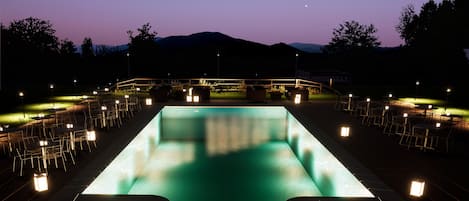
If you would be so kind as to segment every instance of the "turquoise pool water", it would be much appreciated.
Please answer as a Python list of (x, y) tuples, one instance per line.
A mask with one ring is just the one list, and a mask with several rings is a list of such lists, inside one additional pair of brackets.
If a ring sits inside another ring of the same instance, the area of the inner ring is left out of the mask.
[(374, 197), (336, 158), (283, 107), (171, 107), (164, 107), (130, 143), (99, 175), (85, 190), (82, 194), (149, 194), (163, 196), (173, 201), (194, 200), (272, 200), (284, 201), (289, 198), (301, 196), (366, 197)]

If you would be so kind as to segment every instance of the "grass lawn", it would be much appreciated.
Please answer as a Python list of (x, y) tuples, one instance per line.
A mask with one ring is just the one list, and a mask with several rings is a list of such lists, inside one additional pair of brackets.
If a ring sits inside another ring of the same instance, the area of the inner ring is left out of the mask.
[(51, 113), (50, 109), (64, 109), (69, 108), (73, 106), (81, 101), (82, 96), (54, 96), (56, 97), (49, 98), (49, 102), (43, 102), (27, 104), (15, 108), (15, 112), (0, 114), (0, 126), (4, 125), (8, 125), (12, 126), (19, 125), (32, 121), (31, 117), (36, 117), (40, 114), (46, 115)]

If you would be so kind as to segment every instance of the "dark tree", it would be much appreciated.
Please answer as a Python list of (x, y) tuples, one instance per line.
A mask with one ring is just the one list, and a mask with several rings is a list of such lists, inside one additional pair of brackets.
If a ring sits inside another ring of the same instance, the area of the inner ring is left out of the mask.
[(373, 24), (367, 25), (362, 25), (355, 21), (347, 21), (343, 24), (340, 24), (339, 27), (333, 30), (333, 35), (332, 39), (329, 44), (325, 46), (325, 51), (328, 53), (340, 53), (361, 50), (370, 50), (379, 46), (380, 44), (377, 37), (374, 35), (377, 31)]
[(415, 12), (413, 5), (407, 5), (403, 10), (399, 19), (399, 23), (396, 27), (396, 31), (400, 32), (400, 36), (405, 42), (407, 46), (415, 41), (415, 37), (417, 26), (417, 21), (418, 17)]
[(63, 39), (60, 44), (60, 48), (59, 51), (61, 55), (66, 56), (71, 56), (75, 54), (77, 50), (77, 49), (72, 41), (67, 39)]
[(11, 23), (8, 29), (10, 38), (10, 42), (12, 46), (22, 54), (33, 53), (47, 53), (56, 52), (58, 47), (58, 38), (54, 35), (56, 31), (52, 28), (52, 24), (48, 21), (36, 18), (30, 17), (28, 18), (11, 22)]
[(81, 46), (82, 54), (82, 55), (84, 58), (88, 58), (94, 56), (93, 43), (91, 38), (87, 37), (85, 37)]
[(416, 14), (412, 6), (405, 7), (401, 14), (396, 30), (399, 32), (401, 37), (405, 42), (407, 46), (422, 47), (428, 48), (430, 46), (437, 46), (447, 48), (455, 45), (463, 37), (458, 29), (463, 24), (458, 24), (455, 12), (455, 6), (453, 1), (447, 0), (442, 1), (440, 4), (436, 4), (433, 0), (430, 0), (422, 6), (420, 13)]
[(148, 23), (145, 24), (141, 26), (143, 27), (137, 29), (138, 33), (136, 36), (133, 36), (133, 32), (130, 30), (127, 32), (130, 38), (131, 45), (132, 44), (143, 42), (154, 42), (156, 38), (157, 32), (153, 31), (152, 33), (151, 30), (151, 25)]
[(158, 47), (156, 43), (156, 38), (157, 32), (151, 30), (152, 26), (148, 23), (141, 26), (143, 27), (137, 29), (137, 35), (133, 36), (133, 31), (130, 30), (126, 32), (129, 36), (130, 41), (129, 46), (129, 65), (132, 65), (131, 70), (129, 70), (129, 76), (130, 74), (134, 75), (143, 74), (147, 75), (154, 67), (156, 64), (156, 60), (155, 56), (157, 55)]
[(458, 30), (460, 36), (461, 34), (462, 38), (460, 44), (465, 48), (469, 48), (469, 1), (465, 0), (455, 0), (454, 4), (456, 17), (455, 23), (458, 24)]

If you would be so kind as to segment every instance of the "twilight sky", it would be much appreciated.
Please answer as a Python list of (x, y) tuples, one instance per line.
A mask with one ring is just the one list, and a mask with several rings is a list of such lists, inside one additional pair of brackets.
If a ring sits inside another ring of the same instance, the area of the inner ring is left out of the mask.
[(0, 22), (7, 26), (11, 21), (33, 16), (50, 21), (57, 32), (56, 35), (61, 39), (68, 38), (78, 45), (82, 43), (84, 37), (91, 37), (94, 44), (101, 44), (114, 45), (128, 43), (127, 30), (135, 30), (148, 21), (161, 37), (176, 35), (185, 35), (205, 31), (215, 31), (224, 33), (233, 37), (249, 40), (266, 44), (300, 42), (322, 44), (327, 44), (330, 40), (333, 28), (347, 20), (355, 20), (363, 24), (374, 24), (378, 30), (377, 34), (383, 46), (396, 46), (403, 43), (394, 28), (398, 21), (402, 7), (412, 3), (418, 11), (422, 4), (429, 0), (229, 0), (82, 0), (0, 0)]

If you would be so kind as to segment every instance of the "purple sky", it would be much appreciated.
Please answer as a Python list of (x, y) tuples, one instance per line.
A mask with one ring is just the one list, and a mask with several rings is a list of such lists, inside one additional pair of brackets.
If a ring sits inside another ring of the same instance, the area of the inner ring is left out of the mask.
[(25, 18), (31, 16), (49, 20), (57, 32), (57, 36), (61, 39), (68, 38), (78, 45), (82, 43), (84, 37), (91, 37), (94, 44), (106, 44), (110, 45), (123, 44), (128, 42), (127, 30), (135, 30), (148, 21), (161, 37), (176, 35), (187, 35), (193, 33), (205, 31), (215, 31), (224, 33), (234, 37), (249, 40), (266, 44), (300, 42), (322, 44), (328, 44), (332, 35), (332, 29), (347, 20), (355, 20), (363, 24), (373, 24), (379, 29), (377, 34), (383, 46), (396, 46), (403, 43), (394, 28), (398, 21), (402, 8), (409, 4), (413, 4), (417, 10), (428, 0), (229, 0), (82, 0), (0, 0), (0, 22), (7, 25), (12, 21)]

